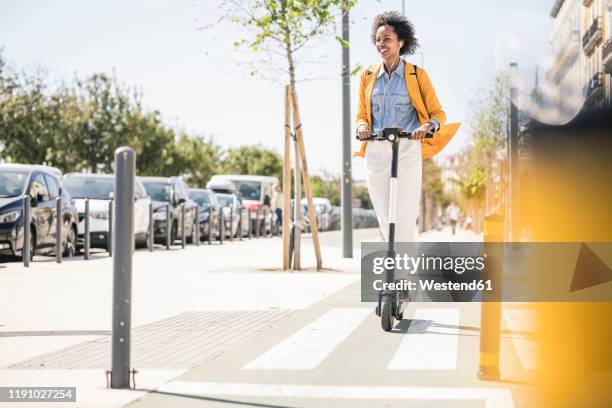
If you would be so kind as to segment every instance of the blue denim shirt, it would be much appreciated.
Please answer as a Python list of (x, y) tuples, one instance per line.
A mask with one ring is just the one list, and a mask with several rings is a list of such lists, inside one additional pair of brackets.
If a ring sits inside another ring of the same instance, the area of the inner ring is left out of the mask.
[[(407, 132), (411, 132), (420, 126), (417, 113), (411, 102), (410, 96), (408, 92), (405, 77), (405, 62), (401, 57), (397, 68), (392, 72), (390, 76), (385, 72), (384, 66), (381, 66), (372, 92), (372, 133), (381, 133), (381, 129), (388, 128), (400, 128)], [(438, 129), (439, 125), (436, 121), (432, 120), (436, 130)]]

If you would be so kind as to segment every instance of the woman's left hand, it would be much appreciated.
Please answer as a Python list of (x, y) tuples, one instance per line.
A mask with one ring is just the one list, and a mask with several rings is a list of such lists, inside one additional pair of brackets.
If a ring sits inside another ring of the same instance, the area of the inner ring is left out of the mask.
[(412, 139), (415, 140), (419, 140), (425, 138), (427, 134), (428, 133), (434, 128), (433, 124), (428, 122), (420, 126), (419, 128), (415, 129), (412, 133)]

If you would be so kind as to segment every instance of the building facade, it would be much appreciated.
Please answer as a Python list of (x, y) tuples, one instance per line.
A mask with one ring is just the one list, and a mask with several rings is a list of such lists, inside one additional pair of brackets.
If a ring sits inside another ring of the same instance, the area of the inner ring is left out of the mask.
[(591, 109), (611, 104), (612, 92), (612, 82), (610, 76), (612, 72), (612, 0), (556, 0), (551, 11), (551, 16), (555, 19), (553, 31), (550, 37), (550, 42), (553, 49), (554, 59), (553, 66), (547, 74), (547, 79), (558, 86), (559, 91), (555, 98), (557, 103), (561, 105), (577, 91), (581, 92), (584, 97), (584, 103), (586, 107)]

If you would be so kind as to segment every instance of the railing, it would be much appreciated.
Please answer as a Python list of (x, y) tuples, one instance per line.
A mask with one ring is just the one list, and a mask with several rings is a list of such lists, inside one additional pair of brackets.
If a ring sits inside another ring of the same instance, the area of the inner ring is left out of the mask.
[(593, 20), (593, 22), (588, 30), (587, 30), (582, 39), (583, 50), (587, 56), (590, 56), (602, 38), (602, 33), (599, 16)]
[(586, 104), (590, 106), (596, 105), (599, 101), (603, 99), (603, 72), (597, 72), (589, 81), (585, 88), (585, 94)]
[(612, 38), (609, 38), (605, 43), (602, 50), (602, 64), (604, 72), (608, 74), (612, 73)]

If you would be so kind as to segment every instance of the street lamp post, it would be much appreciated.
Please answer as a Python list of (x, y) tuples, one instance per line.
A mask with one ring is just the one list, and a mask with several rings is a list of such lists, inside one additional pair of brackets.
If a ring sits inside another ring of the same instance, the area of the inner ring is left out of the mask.
[[(349, 47), (342, 45), (342, 92), (343, 134), (342, 155), (343, 167), (341, 200), (342, 208), (342, 215), (341, 222), (343, 245), (343, 258), (352, 258), (353, 237), (352, 232), (353, 228), (352, 221), (352, 189), (351, 156), (350, 98)], [(349, 11), (343, 7), (342, 26), (342, 36), (343, 42), (349, 43)]]

